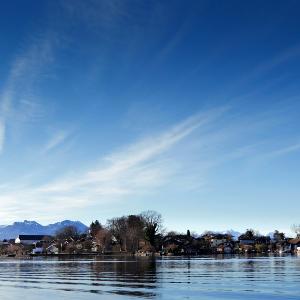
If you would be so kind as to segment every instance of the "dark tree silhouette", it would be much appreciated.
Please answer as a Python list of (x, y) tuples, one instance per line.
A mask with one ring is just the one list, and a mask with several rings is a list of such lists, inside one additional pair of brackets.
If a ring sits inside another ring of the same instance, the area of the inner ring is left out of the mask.
[(277, 241), (283, 241), (285, 238), (285, 234), (282, 232), (277, 231), (279, 230), (275, 230), (273, 236), (274, 240)]
[(157, 236), (160, 232), (162, 229), (162, 219), (161, 214), (157, 213), (159, 212), (149, 210), (142, 213), (141, 214), (142, 219), (143, 217), (144, 223), (144, 227), (145, 239), (149, 242), (151, 246), (155, 247), (155, 241)]
[(127, 239), (126, 237), (127, 245), (128, 250), (129, 250), (134, 253), (138, 250), (139, 246), (139, 241), (143, 238), (144, 234), (143, 233), (144, 225), (144, 221), (142, 217), (137, 215), (129, 215), (127, 218), (127, 234), (126, 232)]
[(246, 232), (239, 237), (239, 240), (250, 240), (254, 239), (255, 235), (255, 231), (252, 229), (247, 229)]
[(99, 221), (97, 219), (96, 221), (91, 223), (90, 228), (90, 235), (93, 237), (95, 237), (99, 231), (103, 229), (103, 227)]

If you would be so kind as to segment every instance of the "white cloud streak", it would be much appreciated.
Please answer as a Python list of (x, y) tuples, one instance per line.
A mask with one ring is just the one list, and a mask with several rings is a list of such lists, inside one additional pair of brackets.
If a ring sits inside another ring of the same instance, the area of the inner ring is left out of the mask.
[[(63, 177), (39, 186), (31, 186), (16, 188), (4, 186), (1, 191), (0, 202), (3, 204), (0, 213), (0, 218), (4, 218), (13, 211), (15, 220), (20, 215), (30, 217), (48, 215), (50, 210), (51, 213), (60, 214), (66, 213), (66, 210), (83, 208), (89, 205), (97, 203), (97, 204), (114, 201), (132, 194), (145, 193), (163, 185), (173, 176), (176, 171), (176, 165), (164, 155), (182, 141), (196, 131), (212, 123), (224, 113), (225, 109), (223, 108), (195, 115), (172, 127), (164, 132), (139, 141), (107, 156), (102, 159), (102, 163), (97, 167), (90, 170), (83, 171), (78, 175), (71, 175)], [(52, 142), (48, 148), (52, 148), (64, 139), (57, 137), (56, 142)]]
[[(31, 97), (26, 96), (31, 93), (32, 87), (41, 75), (44, 68), (53, 58), (52, 50), (53, 46), (51, 39), (46, 38), (44, 39), (35, 39), (27, 49), (26, 51), (20, 53), (15, 59), (8, 73), (7, 79), (3, 89), (0, 93), (0, 152), (4, 148), (7, 124), (12, 119), (14, 123), (26, 120), (26, 111), (18, 112), (18, 109), (25, 103), (27, 108), (35, 106), (29, 103)], [(27, 116), (31, 118), (33, 116), (29, 115)]]
[(47, 143), (44, 148), (42, 152), (45, 153), (46, 153), (52, 150), (58, 146), (64, 143), (69, 136), (71, 134), (67, 131), (65, 130), (61, 130), (57, 132), (56, 132)]
[(261, 159), (272, 159), (286, 155), (296, 152), (299, 152), (300, 150), (300, 143), (297, 143), (284, 147), (271, 151), (262, 156)]
[(2, 152), (4, 143), (5, 135), (5, 122), (4, 120), (0, 120), (0, 153)]
[[(143, 197), (171, 184), (172, 188), (196, 190), (203, 187), (206, 183), (207, 172), (221, 165), (230, 161), (257, 157), (263, 153), (268, 154), (275, 158), (280, 155), (286, 155), (300, 149), (299, 144), (279, 149), (273, 153), (263, 151), (260, 143), (256, 140), (257, 144), (251, 144), (251, 140), (246, 140), (244, 136), (260, 131), (265, 127), (270, 126), (264, 116), (260, 117), (265, 121), (263, 123), (259, 117), (253, 122), (237, 120), (228, 122), (228, 108), (221, 108), (200, 113), (190, 117), (162, 132), (149, 136), (100, 158), (100, 163), (93, 167), (82, 169), (76, 173), (63, 173), (38, 185), (33, 182), (18, 187), (15, 183), (0, 185), (0, 200), (1, 206), (0, 219), (8, 221), (20, 218), (34, 218), (38, 216), (39, 220), (52, 221), (54, 215), (58, 218), (62, 218), (72, 212), (77, 212), (92, 206), (111, 205), (114, 201), (118, 201), (141, 195)], [(64, 142), (67, 137), (67, 133), (59, 132), (46, 146), (49, 151)], [(80, 170), (81, 164), (74, 166), (74, 170)], [(272, 113), (270, 117), (272, 121)], [(252, 128), (249, 124), (253, 124)]]

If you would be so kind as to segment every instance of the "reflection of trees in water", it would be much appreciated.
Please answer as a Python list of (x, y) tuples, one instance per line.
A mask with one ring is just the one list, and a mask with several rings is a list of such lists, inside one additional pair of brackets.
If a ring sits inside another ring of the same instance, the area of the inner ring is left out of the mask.
[(273, 264), (276, 269), (276, 270), (285, 271), (286, 271), (287, 261), (284, 257), (277, 257), (272, 260)]
[(116, 294), (151, 298), (156, 296), (155, 289), (157, 288), (156, 265), (155, 259), (147, 258), (127, 258), (125, 259), (118, 259), (107, 261), (96, 261), (91, 264), (91, 281), (93, 286), (101, 286), (105, 292)]
[[(249, 260), (247, 261), (243, 263), (242, 262), (242, 267), (245, 273), (250, 273), (257, 272), (260, 270), (257, 268), (261, 267), (259, 266), (259, 262), (253, 260)], [(255, 274), (251, 275), (249, 275), (246, 277), (252, 278), (256, 276)]]

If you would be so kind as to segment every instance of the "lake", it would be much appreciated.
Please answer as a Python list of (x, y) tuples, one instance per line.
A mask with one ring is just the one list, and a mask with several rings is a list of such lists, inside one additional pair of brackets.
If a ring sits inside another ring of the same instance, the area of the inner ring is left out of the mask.
[(34, 258), (26, 260), (10, 259), (0, 259), (0, 300), (21, 299), (39, 300), (48, 299), (54, 300), (61, 299), (112, 299), (116, 300), (133, 299), (267, 299), (300, 299), (300, 256), (289, 256), (265, 257), (241, 257), (233, 256), (215, 257), (179, 258), (171, 257), (151, 259), (146, 257), (134, 258), (112, 257), (101, 257), (85, 259)]

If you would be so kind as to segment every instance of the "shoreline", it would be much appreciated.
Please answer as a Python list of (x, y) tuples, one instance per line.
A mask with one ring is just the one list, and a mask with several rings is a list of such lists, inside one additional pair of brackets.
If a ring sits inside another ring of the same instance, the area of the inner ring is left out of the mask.
[(221, 254), (210, 254), (188, 255), (161, 255), (156, 253), (149, 255), (139, 255), (127, 253), (97, 254), (93, 253), (71, 254), (62, 253), (60, 254), (34, 254), (15, 256), (11, 256), (1, 255), (0, 259), (21, 259), (44, 258), (81, 258), (88, 257), (92, 258), (101, 257), (115, 257), (138, 258), (218, 258), (241, 257), (246, 258), (263, 257), (273, 257), (296, 256), (300, 255), (297, 253), (243, 253)]

